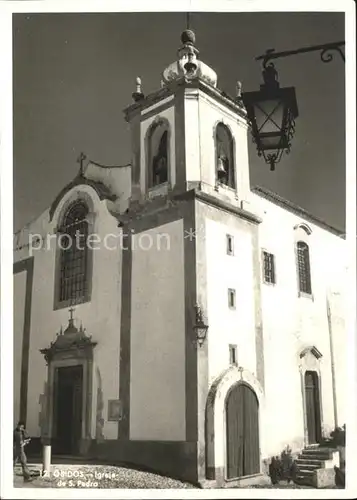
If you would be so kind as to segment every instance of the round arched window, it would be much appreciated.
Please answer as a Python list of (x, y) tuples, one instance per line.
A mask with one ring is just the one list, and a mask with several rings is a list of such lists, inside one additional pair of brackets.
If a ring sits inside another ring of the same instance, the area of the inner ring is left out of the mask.
[(228, 127), (222, 123), (219, 123), (216, 128), (216, 175), (218, 183), (223, 184), (235, 189), (236, 185), (234, 164), (233, 143), (233, 139), (230, 131)]
[(168, 152), (169, 148), (168, 126), (166, 122), (158, 122), (153, 125), (149, 135), (149, 187), (153, 187), (168, 182), (168, 170), (169, 156)]
[(76, 201), (70, 205), (63, 218), (59, 243), (60, 245), (60, 262), (59, 297), (59, 302), (70, 301), (81, 301), (86, 297), (88, 289), (88, 273), (87, 269), (88, 255), (87, 239), (88, 237), (88, 223), (87, 218), (89, 211), (87, 204), (82, 201)]

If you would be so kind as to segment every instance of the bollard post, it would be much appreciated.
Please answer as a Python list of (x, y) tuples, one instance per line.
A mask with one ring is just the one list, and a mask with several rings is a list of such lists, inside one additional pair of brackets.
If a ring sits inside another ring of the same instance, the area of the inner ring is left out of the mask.
[(46, 442), (43, 446), (43, 471), (42, 469), (43, 475), (45, 475), (50, 476), (51, 468), (51, 444), (46, 444)]

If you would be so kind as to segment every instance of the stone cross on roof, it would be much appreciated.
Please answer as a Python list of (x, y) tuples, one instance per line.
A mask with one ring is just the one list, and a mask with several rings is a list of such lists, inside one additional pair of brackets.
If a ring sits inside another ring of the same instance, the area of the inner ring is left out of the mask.
[(64, 333), (74, 333), (78, 332), (78, 329), (75, 327), (74, 322), (73, 313), (75, 310), (72, 305), (72, 307), (69, 309), (70, 317), (68, 323), (68, 325)]
[(77, 159), (77, 163), (81, 164), (80, 165), (79, 175), (82, 176), (83, 176), (84, 171), (83, 164), (84, 160), (87, 158), (85, 154), (82, 151)]
[(70, 316), (70, 320), (73, 321), (73, 313), (75, 310), (73, 307), (73, 305), (69, 310)]

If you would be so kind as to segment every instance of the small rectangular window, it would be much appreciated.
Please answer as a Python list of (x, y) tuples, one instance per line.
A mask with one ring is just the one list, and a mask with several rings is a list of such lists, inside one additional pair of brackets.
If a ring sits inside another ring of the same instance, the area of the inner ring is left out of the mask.
[(227, 252), (228, 255), (234, 255), (234, 244), (233, 246), (234, 239), (232, 235), (227, 234), (226, 236)]
[(235, 345), (230, 344), (229, 347), (230, 364), (232, 365), (236, 365), (238, 364), (237, 355), (237, 346)]
[(236, 293), (234, 289), (228, 289), (228, 304), (230, 309), (235, 309), (236, 307)]
[(275, 262), (275, 256), (272, 254), (265, 251), (263, 253), (263, 278), (265, 283), (274, 284), (276, 283)]

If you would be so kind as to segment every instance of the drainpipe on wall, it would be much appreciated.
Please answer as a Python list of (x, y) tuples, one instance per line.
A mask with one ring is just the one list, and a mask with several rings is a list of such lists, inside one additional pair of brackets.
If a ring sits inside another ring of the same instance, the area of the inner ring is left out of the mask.
[(327, 290), (326, 297), (326, 303), (327, 313), (328, 325), (330, 345), (331, 368), (332, 380), (333, 402), (334, 418), (334, 423), (335, 429), (338, 425), (337, 403), (336, 394), (336, 387), (335, 368), (334, 357), (333, 334), (332, 329), (331, 312), (329, 296), (331, 294)]

